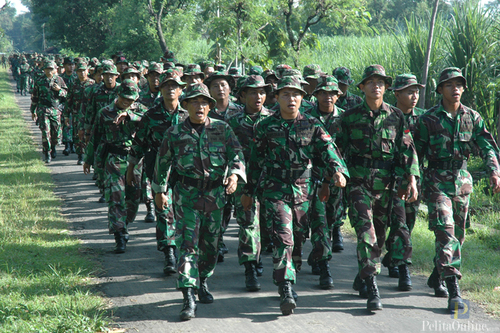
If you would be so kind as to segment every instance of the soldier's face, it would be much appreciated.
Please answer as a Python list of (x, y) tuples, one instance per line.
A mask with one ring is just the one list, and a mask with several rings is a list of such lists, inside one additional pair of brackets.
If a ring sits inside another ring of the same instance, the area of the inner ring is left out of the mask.
[(124, 62), (119, 62), (121, 63), (116, 64), (117, 70), (120, 73), (122, 73), (127, 66), (128, 68), (128, 64)]
[(338, 84), (341, 91), (341, 96), (345, 96), (347, 92), (349, 86), (345, 84), (339, 82), (339, 84)]
[(113, 88), (116, 84), (116, 80), (118, 76), (114, 74), (109, 73), (105, 73), (104, 75), (103, 73), (103, 80), (105, 85), (109, 88)]
[(229, 98), (230, 90), (230, 86), (226, 80), (222, 78), (218, 78), (220, 79), (216, 79), (210, 83), (210, 93), (212, 97), (218, 101), (220, 100), (224, 100)]
[(311, 78), (306, 78), (305, 80), (310, 84), (308, 85), (304, 85), (303, 88), (308, 94), (311, 94), (315, 89), (317, 85), (318, 81), (317, 79)]
[(45, 75), (49, 78), (51, 78), (56, 74), (57, 70), (53, 68), (45, 68), (44, 71)]
[(116, 104), (119, 109), (123, 110), (129, 108), (135, 101), (135, 100), (127, 98), (120, 96), (119, 95)]
[(338, 98), (338, 92), (336, 91), (330, 91), (320, 90), (315, 94), (318, 102), (318, 104), (320, 111), (325, 112), (333, 112), (334, 108), (334, 106)]
[(419, 99), (419, 90), (417, 86), (411, 86), (399, 91), (395, 91), (395, 95), (397, 99), (397, 105), (399, 109), (401, 109), (404, 113), (408, 113), (416, 106)]
[(147, 78), (149, 86), (151, 90), (157, 90), (159, 86), (160, 82), (159, 77), (160, 79), (160, 74), (157, 72), (153, 72), (155, 71), (148, 73)]
[(64, 66), (64, 72), (69, 75), (70, 75), (74, 72), (75, 66), (75, 64), (66, 64), (62, 65)]
[(462, 78), (456, 78), (443, 82), (438, 88), (438, 93), (442, 94), (442, 99), (450, 103), (456, 103), (460, 102), (462, 95), (464, 91), (464, 84)]
[(85, 81), (87, 78), (87, 70), (79, 69), (81, 70), (77, 70), (77, 72), (76, 72), (78, 77), (80, 81)]
[(182, 92), (182, 87), (175, 82), (173, 81), (167, 81), (166, 83), (161, 86), (160, 90), (163, 97), (168, 100), (177, 100), (181, 94)]
[(246, 88), (242, 93), (242, 100), (245, 105), (248, 112), (253, 113), (259, 112), (262, 108), (266, 99), (266, 92), (264, 88)]
[(198, 96), (187, 100), (185, 104), (188, 112), (191, 123), (200, 124), (204, 123), (207, 117), (210, 110), (210, 103), (209, 99), (203, 96)]
[(100, 83), (103, 80), (102, 69), (100, 69), (96, 71), (94, 75), (94, 79), (96, 83)]
[(58, 67), (57, 70), (58, 74), (60, 75), (64, 73), (65, 73), (65, 68), (63, 67)]
[(203, 72), (204, 72), (205, 76), (207, 77), (212, 73), (214, 72), (214, 68), (209, 66), (210, 67), (206, 67)]
[(187, 86), (189, 86), (196, 83), (202, 83), (203, 81), (200, 75), (185, 75), (184, 79), (187, 84)]
[(128, 73), (130, 74), (126, 74), (122, 77), (124, 77), (124, 80), (129, 79), (133, 81), (137, 84), (139, 83), (139, 76), (137, 74), (133, 73)]
[(377, 100), (382, 99), (385, 92), (388, 87), (388, 85), (383, 77), (375, 75), (365, 80), (361, 85), (360, 83), (360, 88), (364, 93), (367, 99)]
[(279, 91), (277, 97), (278, 104), (280, 105), (280, 111), (284, 119), (292, 119), (296, 118), (300, 108), (303, 97), (303, 93), (299, 90), (292, 88), (284, 88)]

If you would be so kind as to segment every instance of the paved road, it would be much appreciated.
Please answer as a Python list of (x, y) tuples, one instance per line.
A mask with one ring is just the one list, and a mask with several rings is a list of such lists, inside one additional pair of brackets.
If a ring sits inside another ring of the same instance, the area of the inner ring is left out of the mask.
[[(233, 219), (224, 239), (230, 251), (226, 256), (226, 261), (217, 266), (214, 276), (209, 279), (209, 286), (215, 298), (214, 304), (198, 304), (197, 318), (187, 322), (179, 322), (178, 315), (182, 302), (182, 294), (175, 289), (175, 276), (165, 277), (162, 272), (163, 254), (156, 250), (155, 232), (153, 224), (143, 223), (146, 208), (142, 205), (136, 222), (130, 226), (130, 238), (126, 253), (118, 255), (113, 254), (114, 239), (107, 231), (107, 209), (105, 204), (97, 204), (98, 192), (90, 177), (83, 174), (82, 167), (76, 165), (76, 155), (64, 156), (60, 153), (50, 166), (56, 188), (55, 192), (62, 200), (62, 213), (68, 220), (69, 228), (75, 236), (82, 240), (82, 252), (96, 253), (103, 270), (98, 279), (99, 287), (110, 301), (116, 326), (130, 332), (236, 332), (246, 330), (265, 332), (411, 332), (500, 331), (500, 321), (492, 320), (476, 304), (471, 304), (465, 319), (453, 319), (446, 311), (446, 299), (432, 298), (432, 290), (425, 285), (426, 277), (413, 275), (414, 290), (407, 292), (397, 292), (397, 279), (388, 278), (386, 269), (378, 279), (384, 310), (372, 313), (366, 310), (366, 300), (360, 299), (351, 286), (356, 273), (355, 243), (347, 238), (345, 252), (334, 255), (330, 263), (335, 284), (335, 289), (326, 291), (318, 289), (318, 277), (312, 275), (306, 263), (298, 276), (298, 282), (295, 288), (299, 296), (298, 306), (293, 315), (285, 317), (280, 314), (277, 287), (273, 285), (271, 277), (272, 261), (270, 255), (264, 256), (265, 274), (260, 279), (263, 289), (259, 292), (246, 292), (244, 288), (244, 268), (238, 265), (236, 252), (237, 244), (237, 228)], [(29, 97), (17, 96), (19, 105), (25, 112), (25, 117), (40, 150), (40, 133), (29, 117)], [(311, 249), (309, 242), (305, 247), (305, 258)]]

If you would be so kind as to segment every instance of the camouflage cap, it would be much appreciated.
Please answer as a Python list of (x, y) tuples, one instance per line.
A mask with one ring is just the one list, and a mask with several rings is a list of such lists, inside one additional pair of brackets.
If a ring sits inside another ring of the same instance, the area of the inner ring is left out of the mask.
[(304, 67), (302, 75), (304, 79), (310, 78), (311, 79), (319, 79), (320, 76), (325, 74), (327, 73), (322, 72), (319, 65), (315, 64), (311, 64)]
[(419, 83), (418, 82), (416, 76), (412, 74), (399, 74), (401, 75), (397, 75), (394, 81), (393, 86), (388, 89), (390, 90), (397, 91), (402, 90), (408, 87), (413, 86), (419, 86), (417, 87), (422, 88), (425, 86)]
[(436, 87), (436, 92), (439, 93), (438, 88), (442, 83), (455, 78), (459, 78), (463, 79), (464, 89), (467, 89), (467, 85), (466, 78), (462, 75), (462, 71), (459, 68), (455, 67), (448, 67), (443, 70), (440, 74), (439, 81)]
[(284, 64), (279, 64), (281, 65), (277, 65), (275, 69), (275, 74), (279, 80), (282, 76), (283, 71), (287, 70), (288, 69), (292, 69), (292, 67), (288, 65)]
[(338, 85), (338, 81), (336, 77), (334, 76), (328, 75), (324, 75), (326, 76), (320, 76), (315, 90), (313, 91), (313, 95), (322, 90), (323, 91), (336, 91), (338, 94), (340, 91), (340, 89)]
[(126, 67), (121, 74), (120, 77), (123, 80), (125, 76), (125, 75), (130, 74), (134, 74), (139, 77), (140, 77), (140, 73), (135, 67), (131, 66), (130, 67)]
[(176, 68), (175, 63), (171, 62), (164, 62), (163, 65), (163, 69), (165, 70), (171, 68), (175, 68), (175, 66)]
[(278, 77), (277, 77), (275, 72), (272, 70), (269, 69), (265, 70), (262, 74), (262, 75), (266, 83), (268, 78), (273, 77), (277, 80), (278, 80)]
[(363, 83), (369, 78), (376, 75), (384, 78), (385, 82), (389, 85), (392, 85), (392, 77), (386, 75), (386, 73), (384, 67), (380, 65), (376, 64), (375, 65), (371, 65), (366, 68), (365, 68), (362, 79), (357, 85), (359, 89), (359, 85)]
[(75, 61), (73, 57), (65, 57), (63, 63), (63, 65), (68, 64), (75, 64)]
[(182, 87), (186, 85), (186, 83), (181, 80), (182, 73), (177, 70), (178, 69), (172, 68), (170, 68), (166, 70), (160, 75), (160, 82), (159, 86), (160, 88), (165, 84), (170, 81), (175, 81), (178, 85)]
[(240, 69), (236, 67), (232, 67), (228, 70), (228, 74), (236, 78), (238, 78), (242, 76)]
[(233, 89), (235, 85), (235, 81), (234, 77), (223, 71), (221, 72), (214, 72), (204, 80), (205, 85), (206, 85), (209, 89), (212, 82), (217, 79), (223, 79), (227, 81), (231, 88), (231, 90)]
[(43, 68), (44, 69), (49, 69), (47, 68), (56, 69), (58, 68), (57, 64), (53, 61), (45, 61)]
[(263, 68), (260, 66), (253, 66), (249, 68), (248, 75), (257, 75), (261, 76), (263, 72)]
[(258, 75), (248, 75), (250, 76), (246, 76), (239, 87), (239, 92), (240, 92), (247, 88), (264, 88), (266, 91), (266, 93), (270, 93), (271, 89), (270, 84), (266, 84), (262, 76)]
[(134, 100), (134, 101), (138, 99), (140, 90), (136, 83), (132, 80), (128, 79), (122, 81), (120, 86), (119, 86), (117, 94), (122, 97), (125, 98)]
[(107, 62), (105, 64), (104, 61), (102, 67), (103, 69), (102, 74), (108, 74), (119, 75), (119, 74), (115, 65)]
[(346, 85), (350, 85), (355, 82), (354, 81), (351, 77), (351, 73), (349, 69), (341, 66), (342, 67), (338, 67), (333, 70), (332, 75), (336, 77), (339, 83), (341, 83)]
[(141, 63), (143, 67), (144, 68), (148, 68), (149, 66), (149, 62), (146, 60), (142, 60)]
[(63, 62), (56, 62), (57, 66), (60, 67), (64, 67), (64, 66)]
[(201, 70), (203, 71), (208, 67), (213, 67), (215, 66), (215, 62), (211, 60), (204, 60), (199, 63)]
[(200, 96), (206, 97), (210, 102), (211, 106), (209, 107), (212, 108), (216, 105), (216, 100), (211, 97), (207, 86), (203, 83), (196, 83), (194, 84), (193, 84), (186, 90), (184, 99), (183, 99), (182, 103), (187, 102), (187, 100)]
[(148, 68), (148, 74), (154, 72), (159, 73), (157, 74), (162, 74), (164, 70), (163, 64), (154, 62), (151, 62), (151, 63)]
[[(302, 89), (302, 85), (304, 84), (301, 76), (283, 76), (278, 82), (278, 86), (276, 90), (276, 95), (281, 90), (285, 88), (292, 88), (301, 91), (303, 95), (307, 95), (307, 92)], [(307, 81), (305, 84), (308, 85)]]
[(183, 75), (187, 76), (190, 75), (200, 75), (204, 80), (205, 76), (205, 75), (201, 70), (200, 66), (197, 64), (188, 64), (183, 73)]
[(214, 70), (215, 72), (226, 71), (226, 65), (224, 64), (218, 64), (214, 66)]
[(141, 61), (134, 61), (132, 64), (133, 67), (140, 71), (141, 71), (145, 68), (142, 65)]
[(79, 62), (76, 66), (75, 70), (77, 71), (80, 70), (87, 70), (89, 68), (85, 62)]
[(296, 69), (286, 69), (282, 72), (281, 77), (282, 78), (289, 76), (293, 76), (299, 78), (300, 82), (303, 84), (309, 84), (308, 82), (304, 80), (300, 71)]
[(235, 89), (237, 93), (236, 93), (238, 96), (241, 91), (241, 88), (243, 84), (246, 80), (248, 76), (249, 75), (244, 75), (242, 76), (236, 80), (236, 87)]
[(116, 64), (123, 63), (127, 63), (128, 65), (128, 62), (124, 55), (118, 55), (116, 59), (116, 63), (115, 61)]
[(174, 69), (176, 69), (180, 74), (181, 72), (181, 78), (184, 73), (184, 67), (180, 66), (175, 66)]
[(176, 63), (177, 61), (173, 52), (171, 51), (166, 51), (162, 57), (161, 56), (161, 60), (167, 62), (171, 62)]
[(89, 62), (92, 67), (95, 67), (99, 65), (100, 63), (100, 61), (95, 57), (94, 57), (89, 61), (91, 62)]

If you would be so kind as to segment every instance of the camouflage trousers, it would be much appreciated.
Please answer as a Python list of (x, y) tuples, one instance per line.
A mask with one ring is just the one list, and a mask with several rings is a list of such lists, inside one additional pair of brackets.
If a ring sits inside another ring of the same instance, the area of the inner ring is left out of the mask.
[[(357, 237), (357, 255), (360, 278), (364, 279), (372, 275), (379, 274), (381, 269), (380, 257), (383, 246), (386, 239), (386, 231), (389, 220), (389, 202), (393, 199), (394, 193), (388, 190), (370, 190), (361, 185), (354, 184), (348, 187), (349, 217), (351, 225), (355, 229)], [(398, 217), (398, 224), (395, 230), (395, 235), (398, 239), (398, 246), (394, 246), (393, 259), (399, 262), (408, 262), (412, 252), (408, 227), (406, 227), (404, 206), (400, 205), (393, 205), (392, 209), (393, 213)]]
[(170, 187), (167, 192), (167, 209), (159, 209), (155, 202), (156, 224), (156, 233), (157, 247), (158, 251), (164, 252), (168, 246), (175, 246), (175, 232), (174, 215), (174, 211), (172, 203), (172, 190)]
[(72, 136), (73, 134), (72, 142), (73, 142), (76, 154), (80, 155), (84, 153), (84, 142), (83, 142), (79, 139), (78, 132), (78, 127), (81, 121), (81, 117), (83, 116), (77, 113), (72, 115)]
[[(316, 182), (310, 187), (312, 192), (312, 200), (310, 201), (309, 216), (311, 235), (312, 250), (308, 258), (308, 263), (317, 262), (323, 260), (329, 260), (332, 258), (331, 243), (329, 235), (329, 229), (326, 220), (326, 207), (325, 203), (320, 201), (317, 193), (321, 186), (321, 182)], [(297, 242), (295, 242), (295, 246), (297, 246)]]
[(22, 74), (19, 78), (19, 90), (22, 92), (28, 92), (30, 88), (30, 79), (29, 75), (25, 74), (24, 75)]
[(347, 203), (346, 199), (345, 190), (341, 188), (331, 185), (330, 188), (330, 196), (328, 200), (325, 205), (326, 215), (326, 219), (328, 226), (330, 230), (337, 226), (341, 227), (344, 223), (344, 220), (347, 214)]
[(37, 118), (38, 125), (41, 131), (42, 137), (42, 145), (44, 153), (52, 151), (50, 150), (56, 147), (59, 139), (61, 135), (61, 123), (60, 114), (58, 110), (54, 108), (47, 108), (41, 112), (37, 112)]
[(454, 276), (461, 278), (460, 268), (461, 264), (461, 248), (465, 239), (466, 220), (467, 220), (470, 199), (469, 195), (461, 195), (453, 196), (440, 192), (426, 193), (426, 201), (428, 206), (429, 218), (429, 229), (435, 233), (435, 244), (436, 254), (434, 260), (435, 266), (442, 278)]
[[(106, 159), (105, 170), (104, 194), (108, 205), (108, 225), (110, 234), (117, 232), (127, 233), (127, 226), (135, 220), (139, 206), (141, 191), (139, 186), (132, 186), (126, 185), (127, 156), (114, 154), (110, 153)], [(134, 180), (135, 184), (140, 184), (142, 169), (142, 162), (134, 167)]]
[(69, 118), (69, 125), (66, 125), (66, 116), (62, 115), (61, 119), (62, 127), (62, 143), (71, 143), (73, 139), (73, 127), (72, 116), (70, 113)]
[(203, 211), (198, 210), (186, 205), (179, 205), (174, 201), (174, 209), (176, 225), (176, 245), (179, 250), (178, 269), (179, 276), (177, 282), (177, 288), (198, 288), (198, 282), (199, 278), (208, 278), (213, 274), (217, 262), (218, 250), (218, 243), (222, 219), (222, 209), (217, 209), (208, 213)]
[(152, 189), (151, 182), (149, 178), (146, 174), (145, 170), (144, 169), (142, 176), (141, 186), (142, 196), (142, 202), (147, 203), (154, 200)]
[(301, 265), (302, 259), (302, 245), (304, 244), (308, 230), (308, 213), (310, 204), (308, 200), (299, 204), (294, 204), (290, 202), (263, 196), (262, 202), (266, 211), (265, 213), (267, 220), (266, 227), (270, 232), (274, 246), (273, 255), (273, 280), (275, 284), (288, 280), (295, 284), (296, 278), (296, 265)]
[(244, 210), (240, 200), (242, 194), (243, 184), (238, 184), (237, 190), (234, 194), (234, 208), (236, 221), (239, 226), (239, 239), (238, 252), (239, 264), (241, 265), (246, 262), (259, 260), (261, 250), (260, 229), (259, 217), (260, 213), (260, 205), (259, 200), (255, 199), (251, 208), (247, 211)]

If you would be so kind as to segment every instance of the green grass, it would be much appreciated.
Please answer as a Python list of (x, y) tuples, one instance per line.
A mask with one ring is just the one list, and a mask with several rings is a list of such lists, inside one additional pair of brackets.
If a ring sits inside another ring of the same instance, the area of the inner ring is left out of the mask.
[(0, 332), (96, 332), (104, 330), (109, 321), (106, 301), (94, 291), (91, 278), (95, 272), (96, 263), (80, 254), (81, 246), (78, 240), (68, 234), (67, 223), (60, 214), (60, 202), (53, 192), (54, 187), (49, 170), (43, 163), (23, 120), (21, 111), (17, 106), (10, 88), (6, 71), (1, 68), (0, 73), (0, 279)]

